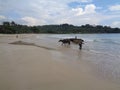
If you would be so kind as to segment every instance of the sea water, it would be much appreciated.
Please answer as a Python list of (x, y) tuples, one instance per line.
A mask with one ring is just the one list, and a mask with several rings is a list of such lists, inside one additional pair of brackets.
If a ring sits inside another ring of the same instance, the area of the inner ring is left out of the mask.
[[(79, 66), (81, 60), (83, 60), (88, 62), (95, 68), (95, 72), (101, 76), (101, 77), (110, 79), (118, 83), (120, 83), (120, 34), (39, 34), (33, 39), (34, 40), (30, 39), (26, 41), (34, 42), (35, 44), (47, 47), (54, 48), (57, 50), (55, 51), (50, 51), (54, 54), (55, 54), (54, 56), (62, 58), (61, 60), (69, 63), (70, 62), (75, 63), (75, 66)], [(58, 39), (71, 38), (76, 38), (74, 37), (80, 38), (84, 40), (84, 42), (82, 50), (79, 50), (79, 46), (71, 43), (71, 45), (69, 46), (61, 46), (61, 42), (57, 42), (60, 40)], [(65, 52), (60, 52), (63, 50)], [(66, 60), (68, 61), (65, 61)]]
[[(47, 37), (57, 40), (67, 38), (73, 38), (75, 37), (83, 39), (85, 41), (83, 45), (83, 49), (80, 52), (83, 54), (81, 55), (82, 59), (83, 59), (90, 62), (96, 69), (96, 70), (99, 74), (100, 75), (104, 77), (120, 83), (120, 34), (56, 34), (52, 35), (48, 35)], [(72, 51), (75, 50), (73, 51), (77, 50), (77, 52), (79, 48), (78, 45), (73, 45), (69, 48), (73, 50), (69, 51), (69, 52), (69, 56), (71, 54), (72, 55), (72, 53), (71, 53), (70, 52), (71, 52), (76, 53)], [(74, 54), (73, 59), (74, 57), (73, 62), (75, 61), (75, 57), (79, 55), (78, 54)], [(86, 52), (87, 53), (82, 53), (82, 52)], [(78, 59), (77, 57), (76, 59)], [(88, 55), (85, 55), (86, 54)]]

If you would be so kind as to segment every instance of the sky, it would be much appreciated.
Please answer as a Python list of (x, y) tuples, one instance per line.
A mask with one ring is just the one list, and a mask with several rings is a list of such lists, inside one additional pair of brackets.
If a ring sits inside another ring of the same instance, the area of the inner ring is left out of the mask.
[(14, 21), (19, 24), (27, 25), (31, 26), (38, 25), (45, 25), (58, 24), (62, 24), (66, 23), (71, 24), (78, 26), (85, 25), (85, 24), (96, 25), (100, 25), (114, 27), (119, 27), (120, 29), (120, 0), (0, 0), (0, 24), (5, 21)]

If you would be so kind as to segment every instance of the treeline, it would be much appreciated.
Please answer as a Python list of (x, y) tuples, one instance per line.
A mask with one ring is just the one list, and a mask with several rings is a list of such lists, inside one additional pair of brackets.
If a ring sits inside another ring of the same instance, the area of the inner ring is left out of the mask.
[(2, 26), (1, 24), (0, 27), (0, 33), (5, 34), (15, 34), (30, 33), (48, 33), (57, 34), (61, 34), (76, 33), (120, 33), (120, 28), (112, 28), (108, 26), (97, 25), (95, 26), (87, 24), (86, 25), (76, 26), (68, 24), (55, 25), (51, 25), (35, 26), (30, 26), (17, 24), (13, 21), (11, 22), (3, 22)]

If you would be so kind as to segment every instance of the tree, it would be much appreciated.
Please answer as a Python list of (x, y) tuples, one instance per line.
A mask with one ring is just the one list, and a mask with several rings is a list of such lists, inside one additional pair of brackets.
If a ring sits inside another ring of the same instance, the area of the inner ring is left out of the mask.
[(10, 26), (10, 22), (3, 22), (3, 26)]
[(11, 26), (16, 26), (16, 24), (13, 20), (11, 23)]
[(39, 29), (35, 26), (31, 27), (31, 29), (33, 32), (34, 33), (39, 33)]
[(11, 22), (3, 22), (3, 25), (0, 25), (0, 33), (6, 33), (4, 34), (11, 33), (9, 34), (24, 33), (50, 33), (54, 34), (52, 33), (60, 34), (75, 33), (120, 33), (120, 28), (112, 28), (108, 26), (104, 26), (100, 25), (95, 26), (88, 24), (80, 26), (76, 26), (68, 24), (55, 25), (51, 25), (35, 26), (30, 26), (17, 24), (13, 21)]

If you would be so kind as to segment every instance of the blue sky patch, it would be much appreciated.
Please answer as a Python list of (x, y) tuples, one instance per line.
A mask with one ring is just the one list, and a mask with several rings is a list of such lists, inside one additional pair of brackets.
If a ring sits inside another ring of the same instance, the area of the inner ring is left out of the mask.
[(81, 5), (80, 2), (71, 2), (67, 4), (69, 5), (68, 6), (72, 8), (75, 8)]

